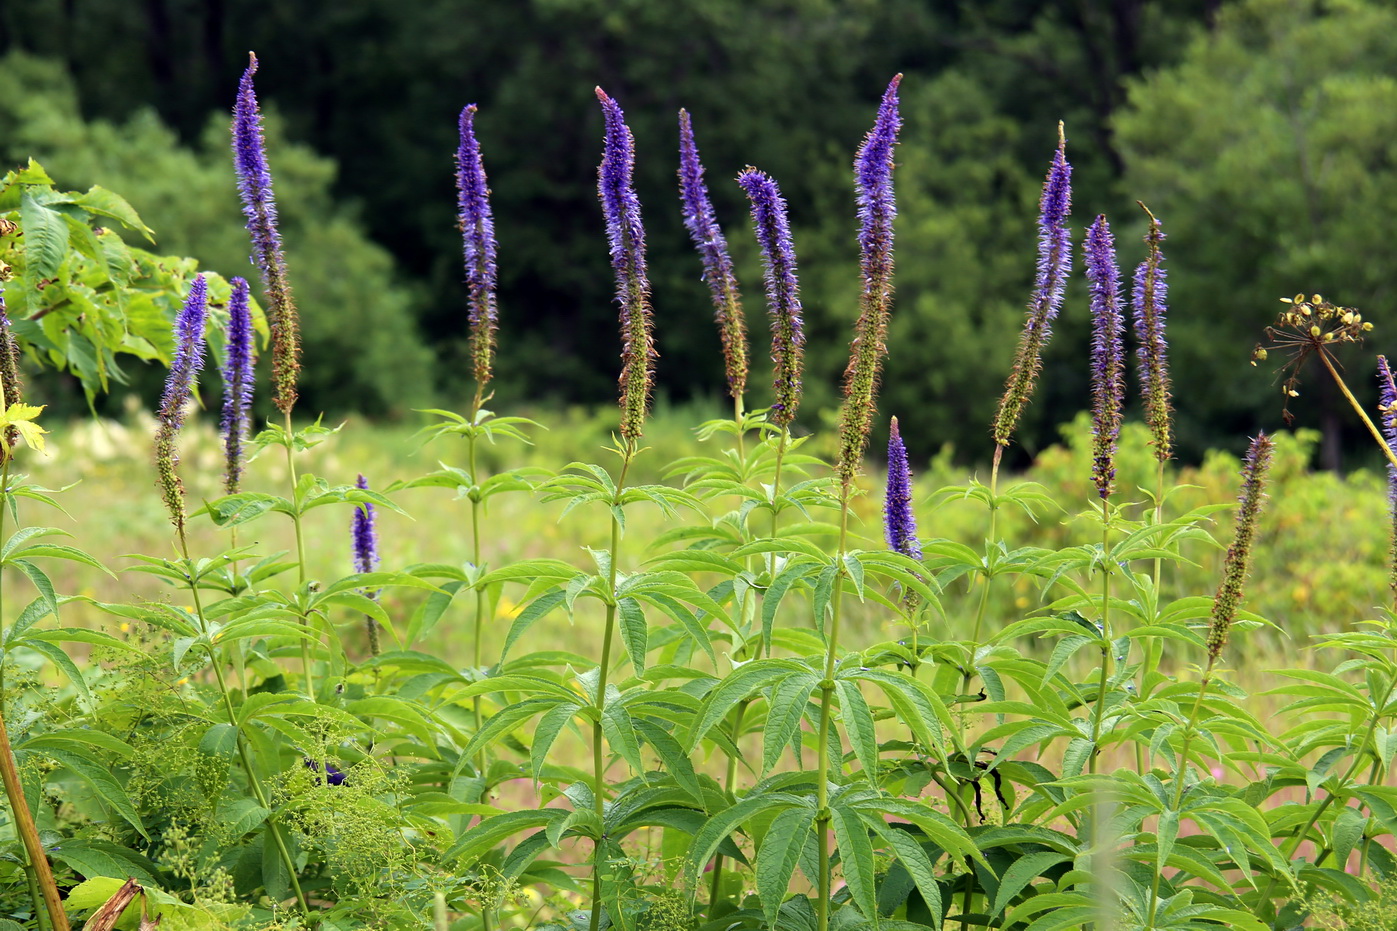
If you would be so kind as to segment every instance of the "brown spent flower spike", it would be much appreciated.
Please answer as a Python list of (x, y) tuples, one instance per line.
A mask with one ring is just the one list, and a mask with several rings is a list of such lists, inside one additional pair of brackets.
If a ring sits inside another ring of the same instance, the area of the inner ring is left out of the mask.
[(1242, 601), (1243, 589), (1249, 569), (1250, 552), (1255, 535), (1257, 520), (1265, 497), (1264, 486), (1275, 442), (1262, 432), (1251, 442), (1244, 462), (1242, 491), (1239, 498), (1241, 505), (1237, 517), (1235, 539), (1226, 554), (1222, 580), (1214, 599), (1211, 624), (1206, 641), (1210, 661), (1216, 661), (1227, 643), (1229, 631)]

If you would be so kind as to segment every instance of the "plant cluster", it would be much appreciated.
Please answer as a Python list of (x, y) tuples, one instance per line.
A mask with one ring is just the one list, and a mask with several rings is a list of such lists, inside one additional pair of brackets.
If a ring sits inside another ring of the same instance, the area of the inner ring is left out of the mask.
[[(747, 409), (745, 323), (686, 113), (681, 115), (680, 199), (713, 290), (735, 416), (701, 425), (711, 452), (668, 462), (665, 481), (639, 481), (655, 356), (633, 138), (617, 100), (597, 89), (606, 131), (597, 182), (620, 308), (619, 408), (611, 462), (487, 471), (482, 446), (525, 442), (539, 424), (488, 410), (496, 320), (496, 245), (474, 105), (461, 114), (458, 182), (476, 391), (466, 414), (435, 410), (434, 443), (464, 442), (459, 464), (377, 491), (366, 476), (337, 484), (299, 469), (299, 455), (334, 431), (317, 423), (296, 430), (297, 324), (253, 83), (254, 59), (238, 91), (234, 157), (269, 316), (277, 422), (246, 438), (252, 353), (247, 282), (233, 280), (223, 352), (225, 495), (195, 505), (185, 499), (177, 442), (209, 335), (211, 278), (193, 277), (174, 320), (170, 370), (157, 420), (155, 484), (172, 522), (173, 554), (135, 556), (133, 569), (168, 582), (168, 598), (136, 604), (57, 595), (44, 561), (102, 564), (20, 517), (58, 499), (11, 470), (18, 444), (44, 441), (18, 383), (12, 330), (1, 325), (0, 564), (34, 593), (25, 608), (1, 587), (0, 764), (14, 838), (0, 872), (8, 921), (56, 931), (90, 910), (92, 927), (243, 928), (858, 929), (1289, 929), (1314, 920), (1363, 926), (1391, 912), (1397, 791), (1384, 785), (1397, 743), (1397, 616), (1388, 607), (1365, 629), (1320, 637), (1344, 657), (1334, 671), (1282, 671), (1283, 728), (1249, 714), (1225, 668), (1232, 635), (1266, 623), (1243, 606), (1276, 441), (1260, 433), (1250, 444), (1216, 595), (1174, 591), (1175, 567), (1216, 546), (1209, 505), (1173, 514), (1161, 227), (1152, 216), (1132, 307), (1157, 481), (1141, 501), (1123, 500), (1116, 465), (1127, 377), (1121, 280), (1107, 218), (1097, 217), (1083, 243), (1093, 319), (1090, 484), (1080, 519), (1091, 535), (1046, 547), (1005, 539), (1001, 511), (1055, 518), (1065, 505), (1035, 483), (1000, 483), (999, 464), (1032, 390), (1071, 267), (1070, 172), (1062, 131), (1041, 198), (1039, 276), (994, 430), (991, 479), (936, 491), (984, 506), (989, 531), (982, 547), (917, 531), (916, 489), (899, 425), (892, 423), (883, 541), (859, 531), (864, 465), (893, 304), (893, 189), (901, 75), (891, 81), (854, 163), (862, 292), (831, 463), (811, 453), (797, 429), (804, 339), (795, 248), (777, 180), (753, 167), (740, 175), (764, 259), (776, 368), (770, 408)], [(471, 553), (381, 569), (377, 516), (432, 488), (455, 491)], [(493, 567), (482, 558), (491, 535), (509, 535), (487, 508), (501, 495), (530, 496), (593, 539), (585, 559), (528, 558)], [(343, 507), (346, 575), (326, 580), (308, 574), (307, 514), (327, 505)], [(555, 612), (597, 632), (592, 655), (539, 643), (533, 625)], [(248, 489), (247, 447), (285, 457), (285, 489)], [(1384, 360), (1380, 442), (1397, 465), (1397, 390)], [(61, 626), (59, 615), (77, 599), (112, 617), (110, 631)], [(1040, 599), (1009, 617), (989, 611), (992, 590), (1024, 585)], [(853, 612), (875, 615), (893, 638), (850, 648)], [(472, 661), (461, 669), (440, 657), (440, 643), (464, 625)], [(199, 553), (187, 530), (197, 520), (226, 531), (226, 548)], [(295, 551), (265, 552), (256, 540), (272, 521), (291, 526)], [(626, 532), (647, 509), (661, 513), (666, 529), (645, 541)], [(1353, 311), (1333, 311), (1346, 333), (1362, 323)], [(67, 680), (50, 687), (44, 662)]]

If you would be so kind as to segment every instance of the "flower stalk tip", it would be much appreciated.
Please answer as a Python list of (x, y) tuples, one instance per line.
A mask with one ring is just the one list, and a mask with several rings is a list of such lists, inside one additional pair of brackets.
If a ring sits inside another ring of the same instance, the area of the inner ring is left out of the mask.
[(269, 301), (268, 314), (273, 350), (273, 398), (278, 409), (288, 416), (296, 403), (300, 348), (299, 321), (287, 275), (281, 239), (277, 225), (277, 209), (272, 187), (272, 178), (266, 156), (261, 116), (253, 82), (258, 63), (255, 54), (249, 53), (249, 65), (241, 78), (232, 126), (234, 164), (253, 249), (253, 261), (259, 268)]
[(1066, 224), (1071, 204), (1071, 167), (1065, 157), (1065, 138), (1063, 124), (1058, 122), (1058, 146), (1044, 184), (1040, 201), (1038, 257), (1036, 281), (1012, 369), (993, 424), (992, 432), (996, 444), (1001, 447), (1008, 445), (1024, 408), (1031, 396), (1041, 365), (1041, 354), (1051, 335), (1051, 324), (1059, 312), (1066, 281), (1071, 271), (1070, 233)]
[(656, 352), (654, 346), (645, 253), (645, 241), (638, 199), (633, 187), (634, 141), (619, 105), (598, 86), (595, 92), (602, 106), (605, 124), (604, 153), (598, 172), (598, 189), (607, 227), (612, 265), (616, 275), (622, 339), (622, 368), (619, 380), (621, 413), (619, 429), (623, 438), (632, 442), (641, 436), (650, 396)]
[(765, 280), (772, 331), (773, 395), (769, 416), (771, 423), (780, 428), (787, 428), (794, 420), (801, 398), (804, 333), (795, 254), (787, 214), (787, 206), (776, 181), (767, 174), (749, 166), (739, 174), (737, 181), (749, 198), (754, 228), (765, 265)]
[(748, 349), (745, 317), (726, 240), (717, 221), (708, 190), (703, 178), (704, 171), (695, 142), (689, 113), (681, 108), (679, 115), (680, 139), (679, 183), (684, 224), (701, 256), (704, 269), (703, 278), (710, 290), (725, 360), (725, 371), (729, 395), (736, 401), (744, 394), (748, 372)]
[(460, 142), (456, 157), (459, 223), (463, 238), (464, 261), (468, 292), (470, 340), (472, 364), (478, 395), (491, 379), (497, 321), (496, 290), (497, 273), (496, 258), (497, 248), (487, 180), (473, 123), (478, 106), (471, 104), (462, 110), (459, 120)]
[(844, 380), (845, 400), (841, 414), (840, 451), (836, 468), (843, 484), (848, 487), (859, 470), (871, 427), (882, 360), (886, 353), (886, 338), (892, 300), (894, 218), (896, 211), (893, 187), (894, 149), (901, 124), (897, 94), (901, 78), (900, 73), (890, 82), (881, 101), (874, 125), (860, 147), (854, 163), (857, 194), (862, 290), (859, 315)]
[(1235, 537), (1225, 557), (1222, 581), (1214, 599), (1211, 623), (1206, 641), (1210, 662), (1215, 662), (1226, 645), (1230, 628), (1242, 601), (1243, 589), (1249, 570), (1250, 553), (1255, 536), (1257, 522), (1265, 497), (1266, 474), (1270, 464), (1274, 441), (1262, 432), (1249, 445), (1242, 470), (1243, 484), (1239, 499), (1241, 505), (1237, 515)]
[(1093, 332), (1091, 357), (1093, 406), (1092, 416), (1093, 454), (1092, 478), (1101, 498), (1108, 498), (1114, 489), (1115, 471), (1114, 458), (1121, 428), (1124, 387), (1123, 321), (1119, 301), (1119, 272), (1113, 238), (1105, 217), (1101, 214), (1089, 229), (1085, 244), (1086, 272), (1090, 285)]

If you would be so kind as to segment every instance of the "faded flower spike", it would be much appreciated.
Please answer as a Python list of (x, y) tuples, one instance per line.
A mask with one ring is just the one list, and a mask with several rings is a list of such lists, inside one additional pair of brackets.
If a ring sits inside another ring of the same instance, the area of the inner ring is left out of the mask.
[(1243, 589), (1249, 569), (1250, 552), (1255, 535), (1257, 521), (1265, 497), (1264, 488), (1274, 444), (1264, 433), (1259, 433), (1250, 445), (1244, 461), (1242, 490), (1239, 499), (1241, 505), (1237, 516), (1235, 538), (1225, 557), (1222, 581), (1214, 599), (1211, 624), (1206, 641), (1210, 661), (1217, 661), (1226, 644), (1230, 628), (1242, 601)]
[(616, 102), (599, 87), (595, 91), (602, 106), (605, 122), (604, 152), (598, 175), (598, 187), (609, 237), (611, 261), (617, 277), (617, 300), (619, 304), (623, 347), (620, 380), (620, 433), (627, 441), (641, 437), (648, 405), (655, 357), (645, 255), (645, 244), (639, 202), (633, 187), (634, 149), (633, 137)]
[(184, 421), (184, 408), (189, 399), (196, 374), (202, 366), (203, 340), (207, 307), (207, 284), (202, 273), (195, 278), (175, 324), (175, 353), (165, 385), (158, 417), (159, 423), (155, 440), (157, 483), (180, 537), (184, 535), (185, 519), (183, 487), (176, 470), (178, 456), (175, 446), (176, 437)]
[(1162, 463), (1172, 456), (1172, 395), (1167, 363), (1167, 345), (1165, 337), (1167, 301), (1167, 283), (1160, 244), (1165, 238), (1158, 220), (1144, 205), (1139, 204), (1151, 218), (1144, 240), (1147, 246), (1147, 258), (1137, 268), (1134, 279), (1133, 300), (1134, 329), (1138, 346), (1139, 378), (1147, 425), (1151, 431), (1155, 457)]
[(252, 323), (249, 307), (249, 286), (245, 279), (235, 276), (231, 281), (232, 287), (226, 336), (226, 361), (223, 368), (224, 396), (220, 427), (225, 451), (225, 490), (228, 495), (238, 493), (243, 465), (244, 447), (250, 424), (250, 413), (255, 379)]
[(1115, 471), (1114, 458), (1121, 428), (1124, 385), (1124, 353), (1122, 337), (1124, 326), (1119, 303), (1119, 272), (1113, 238), (1105, 217), (1101, 214), (1087, 232), (1085, 247), (1086, 274), (1090, 283), (1091, 307), (1093, 323), (1092, 353), (1093, 433), (1093, 480), (1102, 499), (1108, 498), (1114, 488)]
[(690, 117), (686, 109), (679, 112), (680, 140), (679, 183), (684, 224), (701, 256), (704, 268), (703, 278), (711, 292), (723, 350), (729, 395), (736, 400), (744, 394), (748, 370), (748, 351), (746, 325), (738, 287), (725, 238), (717, 222), (709, 194), (703, 178), (704, 171), (693, 135)]
[[(0, 400), (6, 410), (23, 401), (22, 382), (19, 372), (19, 348), (12, 331), (5, 304), (3, 283), (0, 283)], [(11, 425), (5, 429), (5, 440), (8, 448), (13, 448), (18, 437), (18, 430)]]
[(804, 336), (795, 257), (787, 216), (786, 204), (775, 181), (769, 175), (749, 166), (736, 179), (749, 198), (756, 236), (764, 259), (766, 284), (772, 332), (772, 357), (774, 368), (774, 396), (768, 419), (778, 427), (787, 428), (794, 420), (801, 397)]
[(287, 277), (280, 235), (277, 228), (277, 210), (272, 188), (272, 179), (266, 158), (260, 114), (252, 80), (257, 68), (257, 58), (250, 53), (250, 62), (241, 79), (232, 128), (234, 163), (253, 248), (253, 259), (260, 269), (268, 300), (268, 315), (273, 351), (273, 399), (278, 409), (288, 416), (296, 403), (300, 348), (298, 316)]
[(911, 496), (911, 476), (906, 449), (900, 434), (897, 417), (891, 419), (890, 436), (888, 450), (888, 469), (885, 504), (885, 535), (890, 550), (920, 561), (923, 555), (917, 536)]
[(863, 289), (850, 359), (845, 372), (845, 400), (841, 416), (841, 440), (837, 471), (846, 487), (852, 482), (860, 467), (873, 417), (879, 373), (886, 350), (886, 337), (892, 297), (893, 255), (893, 221), (896, 213), (892, 181), (894, 148), (900, 126), (897, 92), (901, 74), (892, 79), (883, 97), (873, 127), (862, 144), (855, 159), (855, 175), (860, 224), (859, 235)]
[(478, 106), (471, 104), (461, 111), (459, 122), (460, 144), (456, 155), (459, 222), (463, 238), (464, 261), (468, 291), (471, 356), (478, 397), (491, 378), (497, 320), (496, 295), (496, 244), (488, 187), (479, 145), (474, 133), (473, 120)]
[(1060, 309), (1066, 279), (1071, 271), (1070, 235), (1066, 223), (1071, 201), (1071, 168), (1065, 157), (1065, 141), (1062, 124), (1059, 122), (1059, 144), (1042, 191), (1039, 224), (1039, 253), (1036, 282), (1014, 363), (993, 426), (993, 437), (999, 447), (1007, 446), (1033, 390), (1041, 365), (1041, 354), (1051, 334), (1051, 323)]
[[(1390, 450), (1397, 451), (1397, 383), (1385, 355), (1379, 355), (1377, 359), (1380, 397), (1378, 411), (1383, 437)], [(1389, 486), (1389, 503), (1392, 516), (1389, 586), (1397, 595), (1397, 466), (1388, 464)]]

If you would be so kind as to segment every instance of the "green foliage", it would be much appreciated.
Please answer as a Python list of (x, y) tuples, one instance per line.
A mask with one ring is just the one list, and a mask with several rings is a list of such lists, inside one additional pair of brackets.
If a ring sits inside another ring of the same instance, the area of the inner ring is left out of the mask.
[[(430, 357), (415, 332), (416, 297), (400, 282), (391, 255), (368, 239), (361, 220), (330, 197), (337, 172), (335, 164), (303, 147), (285, 142), (278, 119), (267, 121), (274, 157), (281, 225), (302, 317), (305, 351), (312, 361), (301, 384), (307, 405), (316, 410), (399, 414), (428, 400), (432, 389)], [(127, 196), (155, 232), (139, 226), (137, 232), (158, 235), (162, 247), (195, 257), (204, 267), (249, 278), (258, 289), (232, 173), (226, 116), (210, 117), (195, 144), (186, 145), (148, 108), (119, 123), (82, 118), (71, 78), (54, 62), (16, 53), (0, 60), (0, 121), (10, 128), (0, 146), (0, 158), (12, 160), (35, 157), (66, 183), (90, 183), (97, 178)], [(169, 263), (173, 274), (190, 276), (189, 265)], [(162, 323), (164, 351), (168, 353), (169, 327)]]

